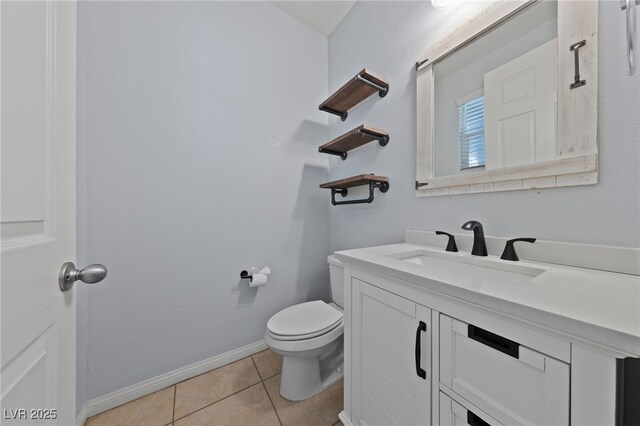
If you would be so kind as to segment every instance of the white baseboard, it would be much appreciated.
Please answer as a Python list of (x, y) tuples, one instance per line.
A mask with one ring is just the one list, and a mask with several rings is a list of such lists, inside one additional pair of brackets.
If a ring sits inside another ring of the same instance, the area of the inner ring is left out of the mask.
[(147, 395), (182, 381), (223, 366), (261, 351), (268, 348), (264, 340), (260, 340), (251, 344), (175, 370), (169, 372), (130, 386), (100, 397), (88, 401), (78, 416), (77, 421), (78, 426), (83, 425), (87, 418)]
[(347, 416), (344, 410), (338, 414), (339, 419), (344, 426), (353, 426), (352, 422), (350, 420)]
[(82, 409), (78, 415), (76, 419), (76, 426), (84, 426), (85, 423), (87, 419), (87, 404), (85, 404)]

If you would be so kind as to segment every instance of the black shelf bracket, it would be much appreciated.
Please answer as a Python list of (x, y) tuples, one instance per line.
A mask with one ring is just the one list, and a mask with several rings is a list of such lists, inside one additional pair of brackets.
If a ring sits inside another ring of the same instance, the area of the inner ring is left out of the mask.
[(370, 136), (375, 139), (379, 142), (380, 146), (385, 146), (389, 143), (389, 138), (388, 134), (382, 134), (364, 129), (360, 129), (356, 131), (357, 136), (358, 135), (366, 135)]
[(389, 182), (377, 182), (369, 181), (369, 197), (365, 199), (361, 199), (342, 201), (335, 201), (335, 195), (339, 194), (343, 197), (347, 196), (348, 192), (347, 188), (331, 188), (331, 199), (332, 205), (337, 206), (337, 205), (356, 204), (369, 203), (373, 202), (374, 198), (374, 189), (377, 188), (383, 193), (387, 192), (389, 188)]
[(363, 77), (360, 74), (356, 75), (355, 80), (359, 81), (373, 88), (378, 90), (379, 94), (379, 97), (383, 98), (387, 95), (389, 88), (390, 87), (384, 87), (377, 84)]
[(348, 152), (340, 152), (326, 149), (322, 148), (320, 148), (319, 147), (318, 152), (337, 156), (341, 157), (342, 160), (346, 160), (348, 154), (346, 153)]
[(319, 110), (324, 111), (331, 114), (339, 116), (341, 119), (341, 121), (346, 121), (348, 115), (348, 111), (342, 112), (332, 109), (325, 106), (321, 106), (320, 108), (319, 106)]

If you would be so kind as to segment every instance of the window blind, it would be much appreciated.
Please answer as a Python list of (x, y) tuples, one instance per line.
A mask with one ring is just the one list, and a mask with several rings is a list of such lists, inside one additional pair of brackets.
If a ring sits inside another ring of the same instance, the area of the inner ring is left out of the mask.
[(485, 162), (484, 117), (484, 96), (479, 97), (463, 103), (458, 106), (459, 116), (459, 145), (460, 153), (459, 157), (460, 161), (460, 170), (462, 170), (484, 166)]

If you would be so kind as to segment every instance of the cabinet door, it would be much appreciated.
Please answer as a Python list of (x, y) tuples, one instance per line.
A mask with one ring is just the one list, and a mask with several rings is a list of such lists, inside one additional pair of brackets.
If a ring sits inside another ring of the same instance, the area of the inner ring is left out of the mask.
[(357, 423), (369, 425), (418, 425), (431, 423), (430, 396), (431, 370), (431, 319), (430, 309), (364, 282), (353, 279), (353, 358), (352, 362), (354, 414), (353, 419)]

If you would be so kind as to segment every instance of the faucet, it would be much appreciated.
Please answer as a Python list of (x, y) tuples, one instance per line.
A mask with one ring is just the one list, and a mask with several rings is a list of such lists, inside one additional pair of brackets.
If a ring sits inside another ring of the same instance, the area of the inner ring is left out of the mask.
[(471, 253), (472, 255), (481, 256), (488, 256), (482, 224), (480, 222), (473, 220), (470, 221), (468, 221), (462, 225), (462, 230), (472, 230), (474, 233), (474, 238), (473, 247)]

